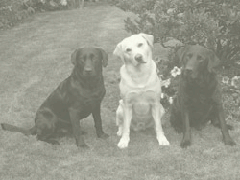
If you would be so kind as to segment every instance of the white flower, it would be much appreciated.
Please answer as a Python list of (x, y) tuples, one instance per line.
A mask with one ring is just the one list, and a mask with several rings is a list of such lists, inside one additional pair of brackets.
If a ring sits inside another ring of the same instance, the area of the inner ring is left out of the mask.
[(162, 100), (164, 97), (164, 93), (160, 93), (162, 94), (160, 96)]
[(180, 67), (179, 69), (176, 65), (171, 71), (172, 72), (170, 72), (173, 77), (175, 77), (181, 74), (181, 72)]
[(183, 18), (184, 16), (184, 14), (183, 13), (179, 13), (177, 16), (180, 18)]
[(171, 79), (170, 78), (162, 81), (162, 86), (166, 87), (167, 88), (168, 88), (171, 82)]
[(167, 14), (172, 15), (175, 13), (176, 9), (174, 8), (170, 8), (167, 10)]
[(67, 4), (67, 0), (61, 0), (60, 3), (62, 6), (66, 6)]
[(227, 76), (223, 76), (222, 79), (222, 83), (227, 84), (228, 84), (229, 80), (229, 77)]
[(169, 97), (169, 103), (172, 104), (173, 104), (173, 97)]
[(240, 76), (234, 76), (233, 78), (232, 76), (231, 82), (231, 86), (235, 87), (236, 88), (240, 89)]

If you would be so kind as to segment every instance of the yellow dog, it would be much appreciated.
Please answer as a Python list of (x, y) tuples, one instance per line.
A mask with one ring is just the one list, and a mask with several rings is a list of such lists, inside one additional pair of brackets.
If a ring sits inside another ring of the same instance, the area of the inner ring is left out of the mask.
[(164, 109), (160, 103), (161, 87), (161, 81), (157, 75), (156, 70), (156, 63), (152, 59), (152, 51), (154, 40), (154, 36), (141, 33), (142, 34), (133, 35), (124, 39), (123, 41), (119, 43), (113, 53), (115, 55), (119, 57), (124, 63), (120, 70), (121, 81), (119, 85), (121, 98), (118, 108), (116, 112), (116, 123), (119, 128), (117, 134), (118, 136), (122, 136), (118, 145), (119, 148), (127, 148), (130, 140), (130, 125), (133, 130), (139, 130), (144, 129), (152, 124), (151, 122), (155, 122), (156, 137), (158, 141), (159, 145), (170, 145), (164, 134), (161, 123), (161, 119), (164, 113)]

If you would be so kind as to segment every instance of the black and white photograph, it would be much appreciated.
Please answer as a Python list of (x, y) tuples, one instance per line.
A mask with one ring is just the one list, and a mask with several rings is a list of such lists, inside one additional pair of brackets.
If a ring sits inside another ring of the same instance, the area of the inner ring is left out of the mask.
[(0, 180), (240, 180), (240, 0), (0, 0), (0, 170)]

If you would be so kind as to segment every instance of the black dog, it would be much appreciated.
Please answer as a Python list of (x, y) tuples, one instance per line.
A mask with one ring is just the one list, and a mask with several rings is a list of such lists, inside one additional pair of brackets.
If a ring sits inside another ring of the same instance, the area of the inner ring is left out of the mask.
[(224, 112), (222, 104), (221, 89), (217, 80), (216, 75), (212, 68), (216, 67), (219, 63), (219, 60), (214, 53), (214, 52), (203, 47), (198, 45), (193, 46), (189, 46), (183, 47), (177, 51), (177, 55), (180, 61), (182, 68), (182, 73), (180, 77), (179, 87), (177, 95), (174, 100), (173, 104), (171, 108), (171, 115), (170, 120), (173, 127), (179, 132), (183, 132), (183, 138), (181, 143), (181, 147), (188, 147), (191, 143), (191, 136), (190, 127), (194, 127), (200, 129), (210, 120), (213, 125), (221, 128), (223, 136), (223, 140), (226, 145), (235, 145), (235, 143), (229, 135), (228, 130), (232, 128), (231, 126), (226, 124)]
[(100, 114), (100, 110), (101, 102), (106, 92), (102, 72), (102, 66), (106, 67), (108, 63), (108, 55), (102, 48), (81, 48), (75, 50), (71, 56), (71, 60), (74, 65), (74, 68), (71, 75), (60, 84), (56, 90), (54, 90), (36, 112), (35, 126), (29, 130), (22, 128), (3, 123), (2, 125), (2, 129), (14, 132), (21, 132), (27, 135), (31, 134), (33, 135), (37, 134), (37, 139), (43, 141), (53, 144), (60, 144), (55, 138), (57, 133), (62, 129), (70, 129), (72, 130), (76, 140), (77, 146), (86, 147), (88, 146), (84, 143), (83, 132), (80, 127), (79, 120), (87, 117), (92, 114), (95, 124), (97, 136), (101, 138), (105, 139), (109, 136), (102, 131), (102, 120)]

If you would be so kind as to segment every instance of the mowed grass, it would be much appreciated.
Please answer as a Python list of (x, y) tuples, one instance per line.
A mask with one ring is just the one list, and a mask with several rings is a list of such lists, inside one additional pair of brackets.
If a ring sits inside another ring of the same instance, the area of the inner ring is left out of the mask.
[[(72, 136), (64, 137), (60, 139), (61, 146), (55, 146), (36, 140), (34, 136), (25, 136), (20, 133), (13, 133), (0, 130), (0, 180), (7, 180), (13, 179), (20, 180), (44, 179), (49, 180), (69, 179), (86, 180), (90, 179), (129, 180), (155, 180), (159, 179), (163, 180), (182, 179), (236, 180), (240, 179), (240, 126), (238, 122), (228, 122), (236, 128), (230, 134), (238, 145), (233, 147), (225, 146), (222, 142), (222, 136), (220, 130), (209, 125), (201, 131), (192, 131), (193, 145), (186, 149), (181, 149), (179, 145), (182, 135), (175, 132), (170, 126), (168, 121), (169, 113), (165, 115), (164, 131), (171, 144), (170, 146), (158, 146), (153, 129), (145, 132), (131, 133), (131, 140), (128, 149), (120, 150), (117, 146), (119, 139), (116, 134), (117, 128), (115, 124), (115, 111), (118, 105), (119, 95), (118, 85), (119, 69), (122, 63), (114, 57), (112, 53), (117, 43), (130, 34), (124, 31), (124, 19), (128, 15), (115, 7), (105, 6), (94, 6), (76, 10), (44, 13), (36, 15), (33, 21), (27, 22), (7, 31), (0, 32), (1, 43), (0, 48), (0, 109), (1, 115), (0, 122), (6, 122), (28, 128), (34, 126), (34, 119), (36, 110), (49, 94), (57, 87), (60, 82), (70, 74), (73, 66), (70, 61), (70, 55), (77, 47), (92, 46), (101, 46), (109, 53), (109, 66), (103, 70), (107, 92), (102, 105), (103, 128), (111, 136), (106, 140), (97, 139), (92, 117), (82, 120), (81, 124), (86, 132), (85, 141), (91, 148), (87, 150), (78, 149)], [(161, 49), (155, 47), (154, 54), (161, 54)]]

